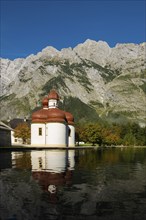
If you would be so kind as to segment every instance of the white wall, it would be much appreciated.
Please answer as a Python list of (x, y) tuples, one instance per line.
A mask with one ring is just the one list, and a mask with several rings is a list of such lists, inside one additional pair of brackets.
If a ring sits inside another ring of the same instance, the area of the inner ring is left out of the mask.
[[(39, 123), (34, 123), (32, 124), (31, 125), (31, 145), (38, 145), (42, 146), (40, 145), (44, 145), (46, 144), (45, 135), (46, 137), (45, 127), (46, 125), (42, 123), (43, 124)], [(39, 128), (42, 128), (42, 135), (39, 135)]]
[[(67, 126), (66, 124), (57, 122), (51, 122), (46, 124), (40, 123), (32, 123), (31, 126), (31, 145), (46, 145), (54, 147), (67, 147), (65, 146), (74, 147), (75, 145), (75, 130), (74, 126), (71, 125)], [(42, 128), (42, 134), (40, 137), (39, 132), (39, 128)], [(70, 129), (70, 134), (68, 137), (68, 126)]]
[(22, 138), (18, 138), (14, 137), (14, 131), (11, 131), (11, 141), (12, 145), (16, 144), (14, 145), (19, 144), (17, 145), (22, 144), (23, 144), (23, 142)]
[(46, 141), (47, 145), (59, 147), (59, 146), (61, 147), (65, 147), (67, 146), (66, 139), (67, 132), (66, 128), (66, 124), (60, 123), (48, 123), (46, 126), (46, 132), (47, 136), (46, 137)]
[(69, 141), (68, 146), (70, 147), (74, 147), (75, 145), (75, 130), (74, 126), (70, 125), (69, 126), (70, 130)]
[(57, 100), (51, 99), (50, 99), (48, 103), (48, 107), (51, 108), (55, 108), (59, 105), (58, 104)]

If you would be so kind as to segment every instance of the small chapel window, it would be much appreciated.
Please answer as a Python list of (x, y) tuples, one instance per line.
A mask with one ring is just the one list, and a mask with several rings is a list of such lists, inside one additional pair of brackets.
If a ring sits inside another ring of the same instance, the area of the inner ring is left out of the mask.
[(39, 128), (39, 136), (42, 136), (42, 128)]

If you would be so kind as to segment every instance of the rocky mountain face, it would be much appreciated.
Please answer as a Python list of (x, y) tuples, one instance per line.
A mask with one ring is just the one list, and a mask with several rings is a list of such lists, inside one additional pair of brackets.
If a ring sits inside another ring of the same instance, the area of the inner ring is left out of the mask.
[(0, 99), (1, 105), (0, 118), (3, 120), (8, 120), (8, 118), (21, 117), (29, 117), (32, 111), (36, 108), (43, 97), (54, 87), (60, 95), (62, 100), (65, 100), (61, 107), (69, 109), (75, 115), (75, 119), (83, 120), (87, 117), (94, 116), (94, 118), (105, 118), (112, 121), (117, 120), (121, 121), (126, 119), (135, 121), (139, 123), (146, 123), (146, 43), (136, 44), (117, 44), (114, 48), (110, 48), (106, 42), (100, 41), (86, 40), (83, 44), (79, 44), (74, 48), (67, 48), (59, 51), (54, 48), (49, 46), (37, 54), (28, 56), (26, 59), (16, 59), (12, 61), (7, 59), (1, 59), (1, 95)]

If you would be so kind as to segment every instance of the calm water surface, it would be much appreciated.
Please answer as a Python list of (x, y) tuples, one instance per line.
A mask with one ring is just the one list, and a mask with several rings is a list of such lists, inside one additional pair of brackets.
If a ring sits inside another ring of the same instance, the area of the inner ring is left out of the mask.
[(146, 148), (108, 148), (100, 150), (64, 150), (60, 151), (56, 150), (29, 151), (19, 152), (0, 152), (0, 219), (3, 220), (60, 220), (117, 220), (142, 220), (146, 219)]

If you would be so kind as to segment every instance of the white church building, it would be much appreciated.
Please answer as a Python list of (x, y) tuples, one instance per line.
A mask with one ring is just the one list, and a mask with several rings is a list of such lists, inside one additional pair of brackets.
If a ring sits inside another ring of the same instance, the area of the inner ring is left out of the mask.
[(42, 102), (43, 108), (37, 111), (32, 114), (31, 133), (31, 145), (36, 146), (40, 146), (59, 147), (74, 147), (75, 145), (75, 135), (74, 118), (72, 114), (59, 109), (58, 106), (59, 97), (58, 93), (54, 90), (51, 90), (47, 97), (44, 98)]

